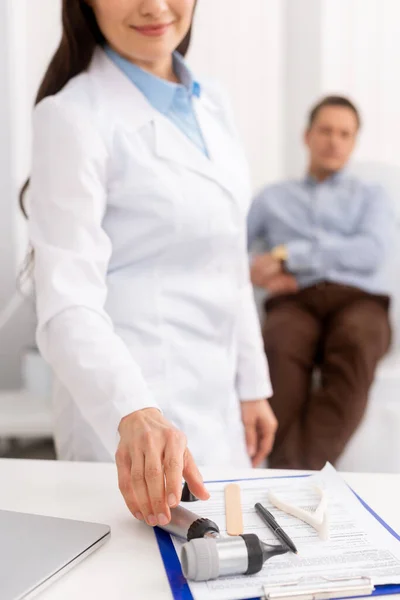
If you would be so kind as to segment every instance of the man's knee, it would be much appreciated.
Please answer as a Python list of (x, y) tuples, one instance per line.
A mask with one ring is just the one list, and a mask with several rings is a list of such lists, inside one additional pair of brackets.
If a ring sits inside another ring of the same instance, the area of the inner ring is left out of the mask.
[(389, 343), (390, 333), (389, 327), (387, 319), (383, 314), (380, 319), (373, 315), (365, 318), (360, 318), (360, 315), (352, 314), (341, 323), (332, 333), (328, 345), (332, 349), (351, 349), (355, 351), (363, 352), (367, 351), (371, 348), (380, 349), (383, 354), (386, 350)]
[(307, 315), (299, 314), (293, 314), (283, 311), (276, 314), (267, 315), (266, 319), (263, 326), (263, 335), (266, 352), (283, 357), (304, 352), (308, 354), (314, 354), (319, 341), (319, 328), (315, 321)]

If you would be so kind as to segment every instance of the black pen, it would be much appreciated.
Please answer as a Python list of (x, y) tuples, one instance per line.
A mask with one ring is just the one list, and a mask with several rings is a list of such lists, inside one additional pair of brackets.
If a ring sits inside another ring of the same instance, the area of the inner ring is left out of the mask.
[(255, 508), (258, 514), (269, 528), (272, 530), (281, 543), (285, 545), (293, 552), (297, 554), (297, 549), (290, 537), (285, 533), (277, 522), (272, 514), (260, 503), (256, 503)]

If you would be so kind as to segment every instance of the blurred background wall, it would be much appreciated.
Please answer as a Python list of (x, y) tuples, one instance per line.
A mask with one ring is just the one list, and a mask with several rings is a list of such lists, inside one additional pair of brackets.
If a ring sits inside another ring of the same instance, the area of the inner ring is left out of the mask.
[(286, 43), (288, 47), (286, 68), (285, 121), (285, 148), (284, 167), (285, 175), (298, 175), (304, 167), (304, 155), (299, 134), (304, 125), (304, 113), (317, 96), (338, 92), (350, 96), (360, 108), (364, 123), (354, 160), (386, 162), (400, 166), (400, 156), (397, 148), (400, 135), (400, 120), (397, 115), (400, 102), (400, 79), (397, 75), (399, 71), (400, 41), (399, 31), (400, 17), (400, 3), (396, 0), (304, 0), (300, 2), (286, 0)]
[[(18, 193), (29, 172), (31, 135), (30, 129), (32, 108), (36, 91), (46, 65), (60, 38), (60, 2), (56, 0), (3, 0), (0, 4), (0, 77), (2, 84), (0, 99), (0, 212), (0, 311), (6, 307), (12, 295), (16, 292), (18, 275), (27, 252), (26, 224), (18, 208)], [(0, 329), (0, 390), (17, 389), (23, 385), (24, 356), (34, 345), (34, 310), (32, 302), (28, 301), (21, 305), (7, 324)]]

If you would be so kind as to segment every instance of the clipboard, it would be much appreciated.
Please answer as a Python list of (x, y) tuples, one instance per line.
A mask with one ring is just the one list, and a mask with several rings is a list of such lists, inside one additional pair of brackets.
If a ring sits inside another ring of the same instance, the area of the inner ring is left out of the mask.
[[(159, 549), (164, 565), (174, 600), (194, 600), (189, 586), (182, 572), (180, 561), (169, 533), (156, 527), (154, 530)], [(374, 588), (371, 581), (364, 577), (360, 577), (359, 587), (352, 586), (348, 589), (342, 587), (344, 595), (337, 598), (335, 600), (366, 595), (365, 591), (369, 586), (374, 590), (367, 595), (372, 596), (380, 596), (400, 594), (400, 584), (378, 585)], [(317, 600), (321, 598), (335, 598), (325, 590), (316, 589), (296, 591), (288, 589), (286, 594), (282, 593), (282, 586), (278, 586), (281, 593), (274, 594), (274, 590), (265, 590), (264, 597), (250, 598), (245, 600), (282, 600), (286, 599), (297, 600), (303, 600), (310, 598)], [(238, 483), (242, 481), (255, 481), (277, 479), (292, 479), (309, 478), (310, 474), (300, 475), (278, 476), (241, 479), (219, 480), (208, 481), (204, 483)], [(353, 493), (362, 505), (393, 537), (400, 542), (400, 536), (357, 494), (352, 489)], [(309, 592), (306, 596), (305, 591)]]

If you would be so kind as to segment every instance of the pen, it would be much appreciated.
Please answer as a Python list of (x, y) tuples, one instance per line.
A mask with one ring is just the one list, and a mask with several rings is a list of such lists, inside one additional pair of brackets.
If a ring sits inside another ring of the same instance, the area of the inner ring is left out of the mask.
[(297, 549), (290, 537), (285, 533), (277, 522), (272, 514), (260, 503), (256, 503), (255, 508), (257, 513), (269, 528), (273, 531), (277, 538), (293, 552), (297, 554)]

